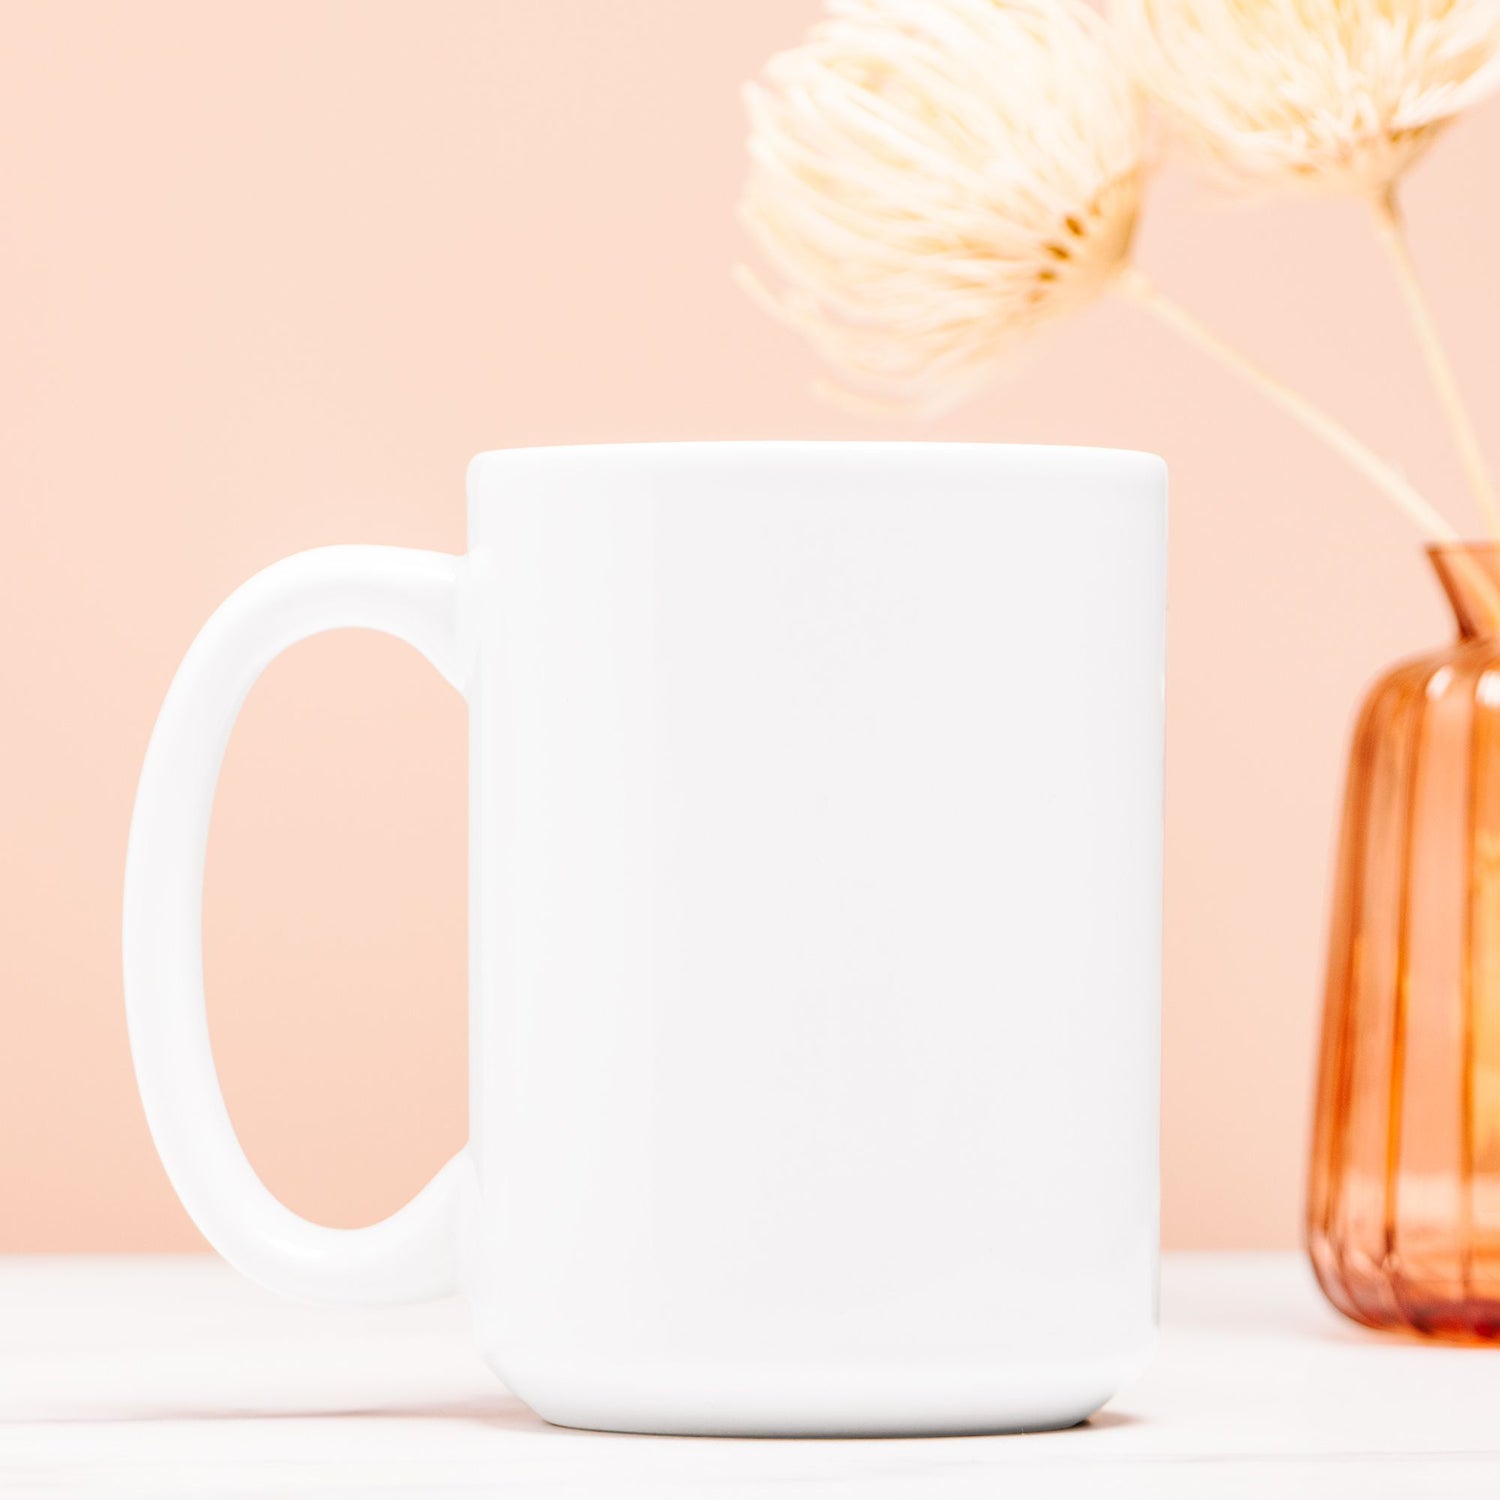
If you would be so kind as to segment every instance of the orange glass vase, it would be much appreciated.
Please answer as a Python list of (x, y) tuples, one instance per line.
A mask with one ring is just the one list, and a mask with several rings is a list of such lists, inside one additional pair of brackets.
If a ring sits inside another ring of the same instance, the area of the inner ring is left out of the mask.
[(1335, 1307), (1364, 1324), (1457, 1339), (1500, 1339), (1500, 547), (1456, 544), (1429, 552), (1458, 621), (1454, 644), (1394, 667), (1373, 687), (1361, 711), (1351, 751), (1331, 935), (1307, 1219), (1308, 1246), (1318, 1280)]

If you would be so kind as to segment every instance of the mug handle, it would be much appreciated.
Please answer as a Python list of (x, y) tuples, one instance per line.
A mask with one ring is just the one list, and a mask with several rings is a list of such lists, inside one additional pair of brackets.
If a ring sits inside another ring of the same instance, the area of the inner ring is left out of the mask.
[(446, 554), (377, 546), (340, 546), (307, 551), (276, 563), (244, 583), (213, 615), (193, 643), (170, 686), (146, 753), (131, 828), (126, 867), (123, 942), (126, 1009), (134, 1066), (151, 1133), (173, 1187), (201, 1231), (222, 1256), (254, 1281), (293, 1296), (348, 1302), (384, 1302), (438, 1297), (456, 1289), (459, 1219), (469, 1170), (462, 1150), (407, 1204), (382, 1222), (358, 1229), (333, 1229), (304, 1220), (279, 1202), (257, 1176), (238, 1141), (221, 1092), (213, 1060), (203, 992), (201, 940), (202, 882), (212, 803), (225, 748), (242, 703), (261, 672), (286, 648), (317, 633), (350, 626), (381, 630), (414, 646), (460, 693), (465, 690), (468, 644), (463, 622), (465, 560)]

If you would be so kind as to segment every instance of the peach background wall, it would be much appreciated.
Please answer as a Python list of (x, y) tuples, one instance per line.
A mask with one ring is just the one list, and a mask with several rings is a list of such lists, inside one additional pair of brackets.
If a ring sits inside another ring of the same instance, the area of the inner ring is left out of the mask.
[[(11, 3), (0, 58), (0, 561), (0, 831), (0, 1249), (169, 1249), (199, 1244), (156, 1163), (130, 1079), (118, 970), (119, 885), (133, 783), (161, 694), (194, 629), (238, 580), (285, 552), (338, 540), (462, 547), (462, 469), (472, 451), (500, 445), (650, 438), (902, 435), (822, 408), (808, 394), (813, 358), (747, 304), (728, 277), (746, 247), (731, 215), (743, 168), (739, 83), (814, 18), (815, 0), (473, 0), (437, 3)], [(1103, 306), (1055, 332), (1022, 368), (931, 435), (1139, 446), (1166, 454), (1173, 474), (1164, 1229), (1173, 1246), (1283, 1245), (1295, 1242), (1332, 834), (1346, 730), (1362, 681), (1446, 628), (1412, 536), (1355, 478), (1245, 391), (1126, 307)], [(230, 750), (210, 846), (205, 938), (213, 1034), (231, 1107), (255, 1164), (293, 1207), (337, 1224), (358, 1223), (396, 1207), (462, 1137), (464, 1113), (463, 707), (410, 651), (352, 633), (298, 647), (255, 690)], [(1175, 169), (1152, 192), (1141, 258), (1166, 288), (1385, 445), (1468, 524), (1456, 471), (1378, 252), (1355, 208), (1308, 201), (1229, 209)], [(1493, 290), (1499, 107), (1458, 127), (1410, 184), (1416, 250), (1484, 425), (1500, 397), (1500, 308)]]

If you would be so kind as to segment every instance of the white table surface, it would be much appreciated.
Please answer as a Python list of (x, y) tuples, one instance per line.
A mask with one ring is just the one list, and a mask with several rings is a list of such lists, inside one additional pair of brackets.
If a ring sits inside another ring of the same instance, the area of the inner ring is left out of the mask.
[(377, 1310), (313, 1307), (277, 1300), (210, 1258), (0, 1258), (0, 1494), (11, 1496), (471, 1495), (573, 1497), (911, 1497), (1190, 1496), (1500, 1496), (1500, 1350), (1442, 1347), (1369, 1335), (1323, 1305), (1299, 1256), (1168, 1256), (1163, 1275), (1163, 1337), (1154, 1365), (1089, 1424), (1063, 1433), (1000, 1437), (865, 1441), (669, 1439), (580, 1433), (546, 1426), (500, 1386), (473, 1351), (463, 1307), (453, 1302)]

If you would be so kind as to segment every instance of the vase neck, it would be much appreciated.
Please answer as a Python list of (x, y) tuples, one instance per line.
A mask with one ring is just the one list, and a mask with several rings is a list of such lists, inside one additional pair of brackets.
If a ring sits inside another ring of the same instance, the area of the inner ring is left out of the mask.
[(1500, 542), (1462, 543), (1431, 544), (1428, 553), (1455, 616), (1460, 639), (1469, 640), (1500, 637)]

